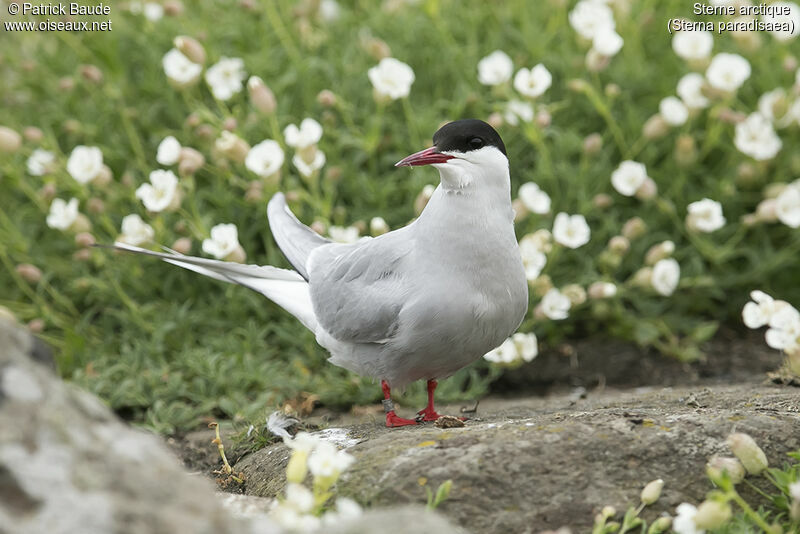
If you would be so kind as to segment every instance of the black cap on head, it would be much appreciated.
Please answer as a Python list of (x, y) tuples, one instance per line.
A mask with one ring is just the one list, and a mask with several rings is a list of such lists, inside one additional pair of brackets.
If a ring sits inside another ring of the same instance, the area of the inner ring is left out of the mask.
[(433, 136), (433, 142), (439, 152), (453, 151), (466, 152), (479, 149), (485, 146), (494, 146), (506, 156), (506, 149), (500, 136), (490, 125), (483, 121), (476, 119), (465, 119), (451, 122), (441, 127)]

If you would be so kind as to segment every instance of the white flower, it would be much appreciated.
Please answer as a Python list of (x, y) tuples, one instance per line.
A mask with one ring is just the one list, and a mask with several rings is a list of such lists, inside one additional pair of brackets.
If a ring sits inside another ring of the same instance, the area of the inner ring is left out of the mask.
[(648, 177), (645, 165), (641, 163), (629, 160), (621, 162), (616, 170), (612, 172), (611, 179), (612, 185), (616, 191), (625, 196), (633, 196), (646, 180)]
[(669, 296), (676, 290), (680, 277), (680, 267), (677, 261), (672, 258), (667, 258), (659, 261), (654, 265), (651, 280), (651, 285), (656, 292), (664, 296)]
[(478, 79), (480, 83), (484, 85), (495, 86), (508, 82), (511, 78), (513, 71), (513, 63), (509, 56), (501, 50), (497, 50), (478, 61)]
[(308, 468), (314, 477), (325, 478), (336, 478), (353, 463), (354, 457), (348, 453), (342, 450), (338, 450), (335, 445), (327, 441), (322, 441), (314, 450), (309, 457), (308, 462)]
[(561, 320), (567, 318), (571, 303), (568, 297), (555, 288), (551, 288), (544, 296), (540, 303), (541, 309), (545, 316), (553, 320)]
[(175, 137), (171, 136), (167, 136), (162, 140), (157, 149), (156, 161), (162, 165), (168, 166), (173, 165), (178, 162), (180, 156), (181, 146)]
[(381, 235), (389, 232), (390, 228), (386, 221), (381, 217), (373, 217), (370, 221), (370, 233), (374, 236)]
[(208, 68), (205, 74), (205, 79), (214, 97), (219, 100), (228, 100), (235, 94), (239, 93), (243, 87), (243, 83), (247, 76), (244, 70), (244, 61), (240, 58), (232, 58), (222, 57), (217, 63)]
[(146, 2), (143, 7), (143, 13), (145, 17), (150, 21), (155, 22), (163, 18), (164, 13), (164, 9), (161, 4), (154, 2)]
[(42, 176), (50, 172), (55, 161), (55, 155), (49, 151), (41, 149), (35, 149), (31, 154), (27, 161), (27, 169), (29, 174), (33, 176)]
[(131, 214), (123, 218), (121, 226), (122, 234), (117, 238), (117, 242), (137, 246), (154, 238), (154, 231), (152, 227), (144, 222), (138, 214)]
[(577, 214), (571, 216), (563, 212), (559, 212), (555, 218), (552, 234), (555, 241), (569, 248), (575, 249), (589, 242), (590, 237), (590, 229), (583, 215)]
[(175, 86), (180, 88), (190, 86), (197, 82), (202, 72), (202, 65), (197, 64), (188, 59), (184, 54), (177, 49), (173, 48), (166, 53), (162, 60), (163, 69), (169, 81)]
[(72, 198), (68, 203), (61, 199), (57, 198), (52, 201), (49, 213), (46, 219), (47, 227), (60, 230), (66, 230), (78, 219), (78, 199)]
[(519, 243), (520, 253), (525, 271), (527, 280), (534, 280), (538, 278), (546, 264), (547, 260), (545, 253), (541, 249), (532, 234), (528, 234), (521, 239)]
[(800, 502), (800, 481), (792, 483), (788, 486), (790, 498), (795, 501)]
[(326, 162), (325, 154), (321, 150), (316, 150), (313, 159), (310, 163), (305, 161), (298, 153), (293, 157), (292, 162), (303, 177), (309, 177), (316, 171), (322, 168)]
[(532, 361), (538, 354), (538, 340), (534, 333), (515, 333), (512, 338), (519, 356), (521, 357), (523, 361), (528, 362)]
[(284, 162), (285, 158), (283, 150), (277, 142), (273, 140), (264, 140), (252, 147), (249, 151), (245, 159), (245, 164), (246, 168), (261, 177), (268, 177), (273, 175), (280, 170)]
[(291, 147), (300, 150), (317, 144), (321, 138), (323, 131), (322, 127), (317, 121), (312, 118), (305, 118), (301, 123), (299, 129), (296, 125), (291, 124), (284, 129), (284, 135), (286, 144)]
[(168, 208), (176, 198), (178, 187), (178, 179), (172, 171), (166, 170), (155, 170), (149, 174), (150, 183), (145, 183), (139, 186), (136, 191), (136, 197), (142, 201), (147, 210), (154, 212), (160, 212)]
[(517, 100), (511, 100), (506, 104), (506, 109), (503, 115), (505, 122), (512, 126), (518, 126), (520, 119), (524, 122), (531, 122), (534, 117), (534, 112), (533, 107), (530, 103)]
[(508, 338), (498, 347), (484, 355), (484, 359), (493, 363), (508, 364), (513, 362), (518, 358), (518, 354), (516, 345), (511, 338)]
[(270, 513), (270, 517), (277, 523), (289, 532), (298, 533), (305, 533), (316, 532), (322, 521), (317, 517), (313, 515), (300, 513), (290, 506), (283, 503), (279, 503), (273, 507)]
[(415, 78), (414, 72), (410, 66), (394, 58), (388, 57), (381, 59), (378, 65), (373, 67), (368, 70), (368, 77), (378, 95), (394, 100), (407, 97)]
[(588, 290), (588, 294), (590, 298), (597, 299), (609, 298), (614, 297), (617, 293), (617, 287), (614, 283), (599, 281), (592, 283)]
[(702, 199), (702, 200), (690, 203), (687, 207), (687, 218), (686, 223), (689, 228), (699, 231), (709, 233), (717, 230), (721, 228), (725, 225), (726, 220), (723, 214), (722, 205), (718, 202), (707, 198)]
[(336, 0), (321, 0), (318, 12), (321, 19), (326, 22), (335, 22), (340, 16), (341, 8)]
[(702, 91), (705, 84), (705, 78), (701, 75), (697, 73), (690, 73), (685, 75), (679, 80), (676, 91), (678, 95), (683, 101), (686, 106), (691, 109), (701, 109), (709, 106), (709, 99), (704, 95)]
[(659, 112), (663, 119), (669, 124), (673, 126), (679, 126), (685, 124), (689, 115), (688, 109), (681, 100), (673, 96), (662, 99), (659, 105)]
[(101, 171), (103, 167), (103, 156), (100, 148), (80, 145), (74, 148), (67, 162), (67, 171), (76, 181), (82, 184), (86, 184), (96, 177)]
[(613, 57), (620, 51), (624, 43), (623, 39), (612, 27), (606, 27), (598, 30), (594, 35), (592, 42), (592, 49), (597, 53), (605, 57)]
[(709, 57), (713, 46), (713, 37), (711, 32), (707, 31), (679, 31), (674, 36), (672, 40), (672, 45), (673, 49), (678, 56), (688, 61), (694, 61), (703, 60)]
[(533, 67), (532, 69), (522, 68), (515, 75), (513, 84), (515, 89), (524, 96), (531, 98), (535, 98), (543, 94), (552, 85), (552, 75), (544, 65), (540, 63)]
[(587, 40), (592, 40), (598, 32), (609, 29), (614, 30), (615, 24), (613, 13), (609, 7), (601, 2), (589, 0), (581, 0), (569, 14), (569, 21), (574, 30)]
[(800, 347), (800, 312), (784, 301), (776, 301), (776, 306), (779, 302), (783, 304), (775, 311), (770, 319), (770, 326), (765, 335), (765, 340), (770, 347), (779, 350), (783, 350), (789, 353), (797, 351)]
[(769, 295), (759, 290), (755, 290), (750, 293), (752, 301), (746, 303), (743, 309), (742, 314), (743, 321), (748, 328), (756, 329), (768, 324), (774, 314), (780, 306), (776, 306), (776, 301)]
[(785, 89), (781, 88), (776, 88), (775, 90), (767, 92), (761, 95), (758, 102), (758, 111), (766, 118), (775, 124), (776, 128), (784, 128), (792, 124), (795, 120), (794, 109), (789, 107), (789, 100)]
[(761, 114), (757, 112), (749, 115), (747, 119), (737, 124), (735, 130), (734, 144), (739, 151), (759, 161), (767, 160), (773, 158), (780, 150), (782, 146), (782, 142), (775, 132), (769, 120)]
[(528, 182), (521, 185), (518, 191), (518, 197), (529, 211), (538, 214), (545, 214), (550, 211), (551, 203), (551, 199), (547, 193), (540, 189), (538, 185), (532, 182)]
[[(800, 32), (800, 6), (793, 2), (778, 1), (769, 5), (773, 11), (769, 14), (765, 13), (762, 17), (762, 21), (779, 25), (782, 23), (789, 26), (790, 30), (778, 29), (770, 30), (774, 38), (780, 41), (787, 42), (796, 38)], [(789, 14), (782, 14), (787, 10)], [(773, 13), (781, 13), (779, 14), (771, 14)]]
[(775, 204), (777, 218), (784, 224), (792, 228), (800, 228), (800, 182), (796, 181), (785, 188), (776, 199), (776, 206)]
[(353, 226), (343, 227), (334, 225), (329, 227), (328, 232), (331, 239), (336, 242), (348, 244), (357, 242), (359, 239), (359, 229)]
[(734, 92), (751, 76), (751, 67), (748, 61), (740, 55), (727, 53), (720, 53), (715, 55), (706, 71), (706, 78), (711, 86), (722, 91), (729, 92)]
[(697, 509), (695, 506), (688, 503), (682, 503), (676, 508), (677, 516), (673, 519), (672, 528), (678, 534), (702, 534), (706, 531), (698, 529), (694, 521), (694, 519), (697, 514)]
[(227, 257), (240, 247), (238, 240), (238, 231), (235, 224), (218, 224), (211, 229), (210, 234), (210, 239), (204, 239), (202, 246), (202, 251), (219, 259), (223, 259)]
[(303, 513), (308, 513), (314, 508), (314, 495), (310, 490), (301, 484), (293, 483), (289, 483), (286, 488), (286, 500), (284, 501), (285, 505), (289, 506), (298, 512)]
[(321, 443), (320, 439), (307, 432), (299, 432), (291, 439), (284, 439), (284, 442), (290, 449), (304, 453), (309, 453)]

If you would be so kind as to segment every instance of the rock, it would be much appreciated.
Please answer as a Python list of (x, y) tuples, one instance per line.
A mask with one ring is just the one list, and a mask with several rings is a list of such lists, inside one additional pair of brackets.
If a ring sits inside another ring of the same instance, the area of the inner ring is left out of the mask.
[(367, 511), (359, 518), (343, 522), (334, 526), (329, 526), (324, 529), (325, 534), (373, 534), (377, 533), (386, 534), (466, 534), (466, 530), (454, 526), (438, 513), (426, 510), (423, 506), (404, 506), (404, 507), (374, 510)]
[[(638, 503), (639, 493), (647, 482), (661, 477), (665, 482), (662, 498), (643, 512), (648, 520), (684, 501), (699, 502), (712, 487), (704, 475), (704, 464), (712, 454), (728, 453), (724, 438), (734, 430), (752, 435), (775, 466), (786, 460), (785, 453), (800, 448), (800, 400), (796, 389), (754, 383), (675, 389), (642, 389), (628, 393), (608, 390), (589, 394), (583, 399), (573, 395), (485, 402), (481, 403), (481, 415), (462, 428), (439, 429), (431, 425), (386, 430), (379, 421), (346, 427), (352, 439), (362, 440), (347, 449), (357, 460), (338, 483), (337, 493), (371, 506), (426, 502), (425, 485), (433, 490), (449, 478), (453, 481), (450, 497), (437, 510), (469, 531), (485, 533), (530, 532), (567, 526), (580, 533), (589, 530), (594, 513), (607, 504), (622, 510)], [(284, 444), (277, 444), (244, 457), (235, 467), (247, 475), (246, 493), (271, 497), (282, 491), (287, 454)]]
[(0, 320), (0, 471), (0, 531), (7, 534), (24, 533), (72, 534), (143, 533), (278, 533), (276, 526), (262, 518), (258, 521), (237, 518), (225, 510), (208, 480), (186, 474), (177, 460), (156, 436), (129, 427), (112, 414), (97, 398), (61, 382), (48, 367), (36, 362), (44, 359), (42, 349), (25, 330), (5, 320)]

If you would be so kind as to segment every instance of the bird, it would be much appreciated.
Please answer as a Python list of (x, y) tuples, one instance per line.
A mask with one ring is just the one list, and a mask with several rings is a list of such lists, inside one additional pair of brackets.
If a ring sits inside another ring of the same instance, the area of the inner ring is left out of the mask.
[[(433, 145), (396, 162), (395, 167), (434, 166), (441, 179), (420, 215), (405, 227), (350, 244), (332, 242), (299, 221), (288, 206), (284, 194), (277, 192), (267, 204), (267, 217), (274, 240), (293, 269), (237, 263), (183, 255), (169, 249), (160, 253), (118, 242), (113, 248), (158, 257), (169, 263), (221, 281), (235, 283), (260, 293), (298, 319), (330, 354), (330, 363), (381, 381), (386, 427), (402, 427), (440, 419), (433, 402), (438, 380), (445, 379), (498, 346), (518, 329), (528, 309), (528, 287), (514, 227), (509, 162), (503, 140), (492, 126), (478, 119), (461, 119), (443, 125), (433, 136)], [(402, 388), (417, 380), (426, 380), (428, 403), (413, 419), (401, 418), (396, 412), (391, 396), (392, 388)]]

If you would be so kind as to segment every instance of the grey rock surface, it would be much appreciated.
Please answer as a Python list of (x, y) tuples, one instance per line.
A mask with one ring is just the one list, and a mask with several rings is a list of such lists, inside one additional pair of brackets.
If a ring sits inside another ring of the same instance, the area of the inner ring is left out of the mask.
[(266, 534), (279, 532), (270, 522), (236, 518), (225, 509), (213, 490), (212, 483), (201, 477), (188, 475), (158, 437), (127, 426), (95, 397), (61, 382), (49, 367), (40, 363), (42, 349), (25, 330), (6, 320), (0, 320), (0, 532), (7, 534), (154, 534), (252, 532)]
[[(377, 416), (373, 422), (344, 426), (351, 438), (360, 441), (347, 449), (357, 459), (338, 484), (338, 494), (351, 497), (366, 506), (383, 506), (425, 502), (425, 485), (433, 489), (448, 478), (454, 482), (450, 496), (437, 510), (469, 531), (485, 533), (536, 532), (568, 525), (575, 532), (588, 531), (594, 514), (606, 504), (621, 510), (638, 503), (639, 493), (646, 483), (659, 477), (666, 482), (660, 501), (645, 510), (644, 517), (651, 519), (685, 501), (699, 502), (711, 488), (704, 474), (704, 464), (712, 454), (728, 453), (724, 438), (733, 431), (750, 433), (761, 446), (774, 466), (786, 461), (786, 453), (800, 448), (800, 392), (795, 388), (749, 383), (708, 387), (643, 389), (628, 392), (607, 390), (587, 394), (586, 399), (575, 395), (482, 402), (479, 416), (462, 428), (442, 430), (429, 425), (386, 430)], [(247, 493), (269, 497), (282, 491), (284, 467), (289, 456), (284, 444), (275, 444), (241, 459), (235, 467), (247, 474)]]

